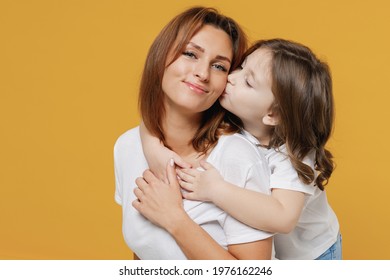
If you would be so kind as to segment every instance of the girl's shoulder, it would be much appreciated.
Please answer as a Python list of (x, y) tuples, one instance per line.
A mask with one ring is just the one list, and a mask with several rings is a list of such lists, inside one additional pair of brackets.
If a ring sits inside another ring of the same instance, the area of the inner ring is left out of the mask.
[(222, 158), (226, 160), (235, 160), (236, 162), (243, 161), (255, 161), (265, 159), (259, 152), (256, 146), (247, 139), (242, 135), (238, 133), (233, 134), (225, 135), (220, 136), (217, 144), (211, 152), (209, 158), (217, 157)]
[(243, 135), (239, 133), (233, 133), (235, 134), (223, 135), (222, 135), (219, 139), (217, 146), (223, 147), (224, 148), (228, 147), (232, 150), (245, 151), (251, 151), (249, 152), (257, 151), (257, 147)]
[[(270, 165), (275, 165), (283, 163), (287, 164), (292, 166), (291, 159), (289, 158), (287, 149), (285, 144), (284, 144), (277, 148), (273, 148), (269, 149), (267, 154), (266, 157)], [(302, 162), (307, 165), (314, 170), (315, 166), (315, 151), (313, 150), (307, 154), (303, 159)]]

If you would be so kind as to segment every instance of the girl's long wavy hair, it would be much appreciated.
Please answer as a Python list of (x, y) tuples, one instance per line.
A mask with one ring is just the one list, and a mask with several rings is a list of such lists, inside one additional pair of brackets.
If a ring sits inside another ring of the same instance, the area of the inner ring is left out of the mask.
[[(238, 24), (232, 19), (221, 14), (215, 8), (197, 7), (193, 7), (181, 13), (174, 18), (163, 28), (150, 47), (145, 64), (141, 80), (139, 94), (139, 105), (141, 116), (146, 127), (150, 132), (161, 140), (166, 147), (167, 145), (162, 127), (162, 121), (165, 116), (164, 102), (164, 93), (162, 89), (162, 79), (164, 74), (165, 68), (179, 57), (190, 40), (204, 25), (211, 25), (224, 31), (228, 34), (231, 40), (233, 48), (233, 57), (230, 69), (234, 69), (238, 66), (247, 47), (247, 38), (245, 34)], [(219, 135), (223, 132), (234, 132), (240, 129), (233, 124), (230, 124), (224, 120), (226, 111), (220, 106), (219, 102), (215, 102), (212, 107), (205, 111), (198, 130), (192, 140), (192, 144), (195, 150), (202, 153), (205, 153), (216, 145)], [(173, 53), (171, 61), (167, 61), (170, 50)]]
[[(273, 95), (275, 99), (272, 110), (280, 120), (274, 129), (270, 143), (270, 147), (278, 149), (282, 144), (286, 144), (288, 155), (301, 181), (307, 184), (314, 182), (319, 189), (323, 190), (329, 179), (335, 167), (332, 154), (325, 147), (332, 133), (334, 122), (334, 100), (332, 90), (332, 80), (330, 70), (326, 63), (318, 59), (308, 47), (298, 43), (281, 39), (259, 40), (247, 51), (246, 56), (260, 48), (268, 49), (271, 53), (272, 57), (270, 68)], [(303, 162), (304, 158), (313, 151), (315, 152), (315, 171)]]

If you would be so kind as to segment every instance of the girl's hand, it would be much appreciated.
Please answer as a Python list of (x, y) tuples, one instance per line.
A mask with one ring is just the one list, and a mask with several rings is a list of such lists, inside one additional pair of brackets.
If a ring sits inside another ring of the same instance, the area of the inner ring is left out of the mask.
[(202, 171), (195, 169), (176, 169), (177, 174), (180, 178), (179, 183), (182, 188), (188, 191), (188, 192), (183, 193), (183, 197), (190, 200), (213, 201), (215, 196), (217, 195), (220, 189), (224, 182), (223, 178), (215, 167), (209, 163), (205, 161), (201, 161), (200, 164), (204, 171)]
[(154, 224), (163, 228), (167, 229), (171, 226), (175, 225), (175, 219), (178, 215), (176, 214), (184, 212), (182, 201), (182, 197), (179, 184), (176, 177), (173, 158), (171, 159), (167, 165), (166, 170), (168, 177), (168, 181), (167, 183), (156, 177), (150, 170), (146, 170), (143, 174), (143, 177), (136, 178), (136, 183), (138, 187), (134, 189), (134, 193), (138, 199), (132, 202), (133, 207)]

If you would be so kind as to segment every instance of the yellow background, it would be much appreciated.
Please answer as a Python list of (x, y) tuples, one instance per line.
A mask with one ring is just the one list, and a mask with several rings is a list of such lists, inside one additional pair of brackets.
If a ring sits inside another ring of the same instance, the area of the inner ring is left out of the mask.
[(114, 201), (114, 185), (112, 151), (114, 142), (119, 135), (138, 123), (137, 90), (141, 71), (149, 45), (162, 27), (175, 15), (190, 6), (197, 4), (216, 7), (242, 24), (252, 40), (263, 38), (281, 37), (305, 43), (330, 64), (333, 74), (336, 105), (336, 129), (329, 146), (334, 153), (337, 167), (328, 187), (329, 200), (340, 219), (345, 259), (390, 259), (389, 178), (389, 143), (390, 59), (389, 16), (390, 6), (386, 0), (356, 1), (315, 1), (311, 0), (279, 1), (244, 0), (196, 1), (65, 0), (61, 1), (47, 0), (0, 0), (0, 239), (0, 259), (130, 259), (132, 254), (123, 241), (121, 230), (121, 209)]

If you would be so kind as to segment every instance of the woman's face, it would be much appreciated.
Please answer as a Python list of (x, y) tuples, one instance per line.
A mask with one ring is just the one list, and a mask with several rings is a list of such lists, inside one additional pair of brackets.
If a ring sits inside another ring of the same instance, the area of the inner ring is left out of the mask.
[(230, 37), (222, 30), (210, 25), (204, 25), (191, 39), (180, 56), (166, 68), (164, 74), (162, 82), (162, 88), (165, 94), (165, 103), (167, 110), (174, 109), (187, 113), (197, 113), (205, 111), (212, 106), (212, 105), (223, 92), (226, 85), (228, 73), (230, 68), (233, 54), (232, 43)]
[(245, 128), (247, 129), (257, 127), (262, 123), (268, 125), (264, 120), (271, 111), (271, 107), (274, 101), (274, 97), (271, 88), (272, 84), (270, 72), (270, 65), (272, 57), (271, 53), (267, 49), (261, 48), (247, 56), (240, 68), (231, 73), (228, 78), (228, 83), (226, 87), (225, 92), (220, 98), (220, 102), (223, 107), (237, 116), (242, 120)]

